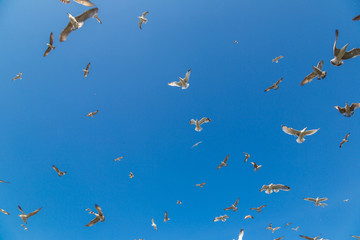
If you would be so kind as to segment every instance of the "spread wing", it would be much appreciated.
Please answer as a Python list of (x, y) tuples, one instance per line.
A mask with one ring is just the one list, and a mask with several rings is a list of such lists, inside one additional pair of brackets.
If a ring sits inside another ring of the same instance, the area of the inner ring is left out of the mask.
[(147, 11), (142, 13), (142, 17), (146, 18), (144, 17), (150, 12)]
[(360, 20), (360, 15), (357, 16), (352, 19), (353, 21), (357, 21)]
[(102, 210), (99, 205), (95, 204), (95, 207), (98, 212), (100, 216), (103, 216), (103, 214)]
[(309, 136), (314, 134), (320, 129), (315, 129), (311, 130), (305, 131), (305, 135)]
[(238, 240), (242, 240), (244, 235), (244, 229), (241, 229), (240, 234), (239, 232)]
[(7, 215), (10, 215), (8, 212), (2, 209), (0, 209), (0, 211)]
[(350, 133), (349, 133), (345, 136), (345, 140), (347, 140), (347, 139), (350, 135)]
[(278, 85), (282, 82), (283, 78), (281, 78), (274, 84), (277, 85)]
[(266, 92), (274, 88), (276, 86), (273, 85), (264, 90), (264, 92)]
[(98, 110), (97, 110), (92, 113), (94, 115), (95, 115), (100, 111)]
[(313, 72), (306, 76), (302, 82), (299, 84), (302, 86), (309, 82), (311, 82), (317, 75), (314, 71)]
[(60, 173), (60, 170), (54, 165), (52, 165), (52, 168), (58, 173)]
[(0, 183), (11, 183), (9, 182), (5, 182), (7, 181), (0, 180)]
[(343, 114), (344, 112), (345, 114), (345, 108), (342, 108), (338, 106), (335, 106), (335, 107), (339, 112)]
[(64, 28), (60, 35), (60, 42), (62, 42), (66, 41), (67, 38), (69, 34), (73, 31), (72, 26), (73, 25), (69, 22), (65, 29)]
[(45, 57), (50, 53), (51, 49), (52, 48), (48, 47), (45, 52), (43, 56)]
[(301, 132), (294, 129), (287, 127), (283, 125), (282, 126), (282, 130), (286, 133), (290, 135), (300, 136), (299, 135), (300, 133)]
[(321, 70), (322, 70), (323, 64), (324, 66), (324, 61), (322, 60), (317, 64), (317, 68)]
[(80, 15), (74, 18), (79, 22), (83, 22), (92, 17), (98, 13), (98, 8), (93, 8), (91, 9), (86, 11)]
[(301, 235), (299, 235), (300, 237), (310, 240), (315, 240), (313, 238)]
[(200, 125), (204, 123), (212, 122), (211, 121), (211, 119), (209, 118), (203, 117), (199, 122)]
[(18, 207), (19, 209), (24, 215), (25, 213), (20, 206), (19, 204)]
[(84, 226), (89, 227), (90, 227), (99, 222), (100, 219), (96, 217), (97, 218), (95, 218), (86, 225)]
[(182, 86), (181, 82), (177, 82), (175, 81), (167, 84), (170, 86), (174, 86), (181, 87)]
[(53, 45), (54, 40), (54, 36), (52, 31), (50, 35), (50, 40), (49, 41), (50, 45)]
[(29, 217), (33, 216), (39, 212), (42, 208), (42, 207), (32, 212), (27, 215)]
[(234, 206), (237, 206), (239, 201), (239, 197), (234, 204)]
[(93, 3), (88, 0), (73, 0), (76, 2), (82, 5), (89, 7), (95, 6)]
[(86, 71), (87, 69), (88, 71), (91, 64), (90, 62), (89, 62), (86, 67)]
[(322, 198), (318, 200), (321, 201), (319, 202), (326, 201), (328, 200), (328, 198)]
[(66, 4), (69, 4), (70, 2), (70, 0), (60, 0), (58, 1), (62, 2)]
[(290, 189), (291, 188), (287, 186), (282, 184), (278, 184), (274, 186), (274, 189), (277, 189), (285, 191), (289, 191)]
[(352, 103), (350, 107), (350, 110), (353, 111), (358, 108), (360, 107), (360, 103)]
[(337, 45), (337, 41), (339, 33), (339, 32), (337, 29), (335, 33), (336, 33), (335, 42), (334, 43), (333, 50), (334, 56), (337, 56), (340, 50), (338, 49), (336, 45)]
[(143, 21), (141, 19), (138, 24), (139, 24), (139, 28), (142, 29), (142, 25)]
[(191, 69), (189, 69), (186, 74), (184, 80), (185, 84), (186, 83), (190, 80), (189, 79), (191, 71)]
[(224, 160), (223, 162), (226, 163), (230, 155), (228, 154)]
[(316, 200), (312, 198), (304, 198), (304, 200), (308, 201), (315, 202)]
[(269, 186), (267, 185), (263, 185), (261, 189), (260, 188), (260, 192), (265, 190), (269, 189)]
[(351, 50), (347, 52), (346, 52), (342, 58), (343, 59), (350, 59), (356, 57), (360, 55), (360, 48), (355, 48)]

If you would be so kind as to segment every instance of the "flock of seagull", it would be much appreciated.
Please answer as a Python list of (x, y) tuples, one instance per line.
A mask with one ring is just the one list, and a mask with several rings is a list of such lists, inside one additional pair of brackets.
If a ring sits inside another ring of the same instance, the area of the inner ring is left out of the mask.
[[(60, 34), (59, 42), (66, 41), (70, 33), (82, 27), (87, 19), (94, 18), (101, 24), (102, 22), (98, 16), (99, 9), (96, 7), (86, 11), (75, 17), (68, 13), (69, 22)], [(335, 40), (333, 48), (334, 57), (330, 62), (335, 66), (340, 66), (347, 60), (356, 57), (360, 55), (360, 48), (355, 48), (347, 52), (348, 43), (341, 48), (337, 48), (337, 42), (339, 34), (339, 30), (335, 30)], [(305, 137), (317, 133), (320, 129), (307, 130), (307, 126), (301, 130), (297, 130), (283, 125), (281, 127), (283, 132), (296, 137), (296, 142), (300, 144), (305, 142)], [(310, 82), (315, 78), (319, 80), (323, 79), (327, 76), (327, 72), (322, 70), (325, 62), (322, 60), (318, 62), (317, 66), (313, 66), (313, 71), (308, 75), (304, 79), (300, 84), (302, 86)], [(96, 217), (84, 226), (90, 227), (99, 222), (105, 222), (105, 217), (100, 205), (95, 204), (96, 213), (89, 208), (85, 210), (90, 214)], [(290, 191), (290, 187), (283, 184), (271, 184), (261, 186), (260, 192), (265, 191), (266, 194), (277, 193), (280, 191)], [(356, 109), (360, 107), (360, 103), (352, 103), (350, 106), (347, 102), (344, 107), (334, 106), (338, 111), (346, 117), (351, 117)], [(184, 78), (179, 77), (179, 81), (169, 82), (168, 86), (179, 87), (184, 90), (188, 88), (191, 70), (190, 68), (186, 73)], [(191, 119), (189, 125), (195, 125), (195, 131), (199, 132), (203, 130), (202, 124), (211, 122), (212, 120), (206, 116), (200, 119)], [(41, 207), (32, 212), (26, 214), (19, 204), (18, 208), (22, 214), (18, 215), (26, 225), (29, 218), (35, 215), (42, 209)], [(313, 202), (316, 207), (320, 206), (324, 207), (328, 205), (324, 202), (329, 199), (325, 197), (321, 197), (314, 198), (308, 197), (303, 199), (306, 201)], [(54, 41), (54, 35), (51, 31), (49, 42), (43, 56), (45, 57), (49, 55), (51, 51), (55, 50)], [(146, 11), (138, 17), (140, 30), (143, 24), (148, 22), (146, 15), (150, 12)], [(283, 77), (263, 91), (266, 92), (279, 89), (279, 85), (283, 79)], [(90, 0), (74, 0), (74, 2), (81, 4), (87, 7), (94, 7), (95, 5)], [(230, 210), (236, 213), (238, 209), (239, 197), (231, 206), (224, 209), (226, 211)], [(225, 214), (213, 218), (213, 222), (224, 222), (230, 217)], [(222, 162), (218, 165), (217, 170), (228, 166), (227, 162), (230, 156), (228, 154)], [(59, 177), (62, 177), (68, 172), (59, 170), (55, 165), (51, 165)], [(311, 237), (300, 235), (300, 237), (310, 240), (325, 240), (319, 236)], [(271, 223), (265, 228), (273, 233), (282, 227), (273, 227)], [(85, 79), (88, 76), (91, 63), (89, 62), (83, 71)], [(340, 148), (348, 142), (349, 132), (340, 143)], [(250, 208), (251, 211), (261, 212), (266, 205), (259, 206), (261, 207)], [(84, 115), (93, 118), (100, 110), (97, 110)], [(250, 161), (254, 168), (254, 171), (258, 171), (262, 166)], [(237, 240), (242, 240), (244, 235), (244, 229), (241, 229)], [(153, 217), (150, 223), (154, 230), (158, 229)], [(272, 62), (277, 63), (285, 56), (280, 56), (273, 59)], [(22, 71), (12, 79), (13, 80), (22, 79)], [(164, 222), (170, 221), (168, 214), (165, 210)], [(203, 188), (207, 183), (198, 183), (195, 187)], [(245, 156), (244, 163), (250, 158), (250, 154), (244, 152)], [(253, 215), (246, 215), (243, 219), (253, 219)], [(58, 0), (63, 3), (69, 4), (71, 0)], [(3, 214), (10, 215), (6, 210), (0, 209)], [(121, 161), (125, 156), (114, 159), (114, 161)], [(360, 20), (360, 15), (352, 19), (355, 21)], [(191, 148), (198, 146), (202, 141), (194, 144)], [(24, 224), (20, 224), (25, 230), (29, 230)], [(134, 174), (130, 171), (129, 178), (133, 178)], [(298, 232), (299, 226), (291, 229)], [(351, 236), (359, 240), (360, 236)], [(285, 237), (280, 237), (273, 240), (280, 240)], [(0, 180), (0, 183), (10, 183), (5, 181)], [(183, 204), (181, 201), (177, 200), (177, 204)], [(291, 225), (293, 223), (287, 223), (284, 227)], [(350, 201), (347, 198), (344, 202)], [(239, 42), (234, 41), (235, 45)]]

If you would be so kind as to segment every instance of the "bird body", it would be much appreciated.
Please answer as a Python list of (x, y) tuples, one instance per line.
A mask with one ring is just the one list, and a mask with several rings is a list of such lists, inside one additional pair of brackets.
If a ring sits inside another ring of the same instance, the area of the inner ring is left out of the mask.
[(254, 170), (254, 171), (258, 171), (262, 166), (263, 165), (258, 165), (254, 162), (251, 162), (252, 166), (253, 164)]
[(196, 184), (195, 187), (198, 187), (203, 188), (203, 186), (207, 183), (202, 183), (200, 184)]
[(279, 56), (275, 58), (271, 61), (277, 63), (278, 63), (279, 60), (285, 57), (283, 56)]
[(267, 226), (266, 229), (272, 231), (273, 234), (276, 230), (280, 229), (280, 227), (273, 228), (272, 225), (272, 224), (271, 222), (268, 228)]
[(90, 62), (89, 62), (86, 67), (87, 68), (83, 69), (85, 79), (88, 75), (89, 73), (89, 68), (91, 64)]

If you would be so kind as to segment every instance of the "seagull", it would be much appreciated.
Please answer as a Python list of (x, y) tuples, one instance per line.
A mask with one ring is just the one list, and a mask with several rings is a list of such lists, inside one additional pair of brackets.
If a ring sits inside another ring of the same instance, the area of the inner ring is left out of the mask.
[(262, 209), (263, 208), (267, 206), (265, 205), (263, 205), (257, 208), (250, 208), (250, 210), (255, 210), (259, 213), (261, 213)]
[[(88, 0), (73, 0), (76, 2), (82, 5), (89, 7), (95, 6), (93, 3)], [(70, 0), (60, 0), (58, 1), (62, 2), (66, 4), (69, 4), (70, 2)]]
[(49, 54), (51, 50), (55, 50), (55, 47), (53, 45), (54, 39), (53, 32), (51, 32), (50, 37), (49, 43), (46, 44), (48, 47), (45, 52), (44, 54), (44, 58), (45, 57)]
[(95, 207), (98, 212), (99, 213), (94, 213), (93, 211), (89, 211), (89, 214), (91, 214), (95, 215), (95, 218), (86, 225), (84, 226), (89, 227), (90, 227), (99, 222), (99, 221), (103, 222), (105, 221), (105, 217), (102, 211), (102, 210), (99, 205), (95, 204)]
[(298, 143), (302, 143), (306, 140), (305, 139), (304, 137), (309, 135), (309, 136), (314, 134), (321, 128), (312, 130), (307, 130), (307, 127), (306, 127), (302, 130), (301, 131), (290, 128), (283, 125), (282, 126), (282, 130), (286, 133), (290, 135), (298, 136), (298, 137), (296, 141)]
[(360, 239), (360, 236), (356, 236), (352, 235), (351, 237), (355, 238)]
[(93, 118), (94, 116), (95, 115), (100, 111), (98, 110), (97, 110), (93, 112), (90, 112), (86, 115), (84, 116), (91, 117)]
[(130, 171), (129, 177), (131, 180), (134, 176), (135, 175), (131, 172)]
[(235, 42), (233, 43), (238, 44), (238, 41), (236, 40), (233, 41)]
[(164, 222), (166, 222), (170, 220), (170, 218), (168, 218), (168, 214), (167, 211), (165, 211)]
[(254, 170), (254, 171), (258, 171), (262, 166), (263, 165), (258, 165), (254, 162), (251, 162), (252, 166), (253, 164)]
[(207, 183), (202, 183), (200, 184), (196, 184), (195, 187), (198, 187), (203, 188), (203, 186)]
[(71, 14), (67, 13), (70, 21), (69, 22), (65, 29), (64, 28), (60, 35), (60, 42), (65, 42), (68, 36), (71, 32), (76, 30), (82, 27), (83, 26), (85, 21), (90, 18), (95, 18), (101, 23), (100, 19), (97, 17), (98, 9), (99, 8), (93, 8), (91, 9), (86, 11), (80, 15), (75, 17), (74, 18)]
[(21, 80), (22, 78), (22, 72), (21, 72), (12, 79), (13, 81), (19, 79)]
[(314, 202), (315, 204), (315, 206), (321, 206), (323, 207), (327, 205), (326, 203), (322, 203), (320, 202), (326, 201), (329, 199), (327, 198), (322, 198), (316, 197), (318, 198), (304, 198), (304, 200)]
[(60, 177), (66, 174), (68, 172), (65, 171), (63, 172), (58, 169), (55, 165), (52, 165), (52, 167), (57, 173), (59, 177)]
[(317, 67), (313, 66), (313, 72), (306, 76), (304, 79), (300, 84), (301, 86), (305, 85), (305, 84), (310, 82), (315, 78), (317, 77), (317, 80), (319, 80), (323, 79), (327, 76), (327, 72), (326, 71), (322, 71), (322, 68), (324, 64), (324, 62), (322, 59), (319, 63), (318, 61)]
[(231, 205), (233, 206), (223, 209), (226, 210), (233, 210), (233, 212), (236, 212), (238, 210), (237, 206), (239, 201), (239, 197), (234, 204)]
[(285, 236), (274, 239), (275, 240), (280, 240), (284, 238), (284, 237)]
[(310, 240), (323, 240), (323, 238), (319, 239), (320, 237), (320, 235), (316, 237), (312, 238), (307, 236), (299, 235), (300, 237)]
[(201, 125), (204, 123), (207, 123), (213, 121), (210, 118), (204, 117), (200, 120), (196, 119), (197, 120), (191, 119), (189, 124), (192, 125), (193, 123), (196, 127), (195, 126), (195, 131), (199, 132), (202, 131)]
[(227, 215), (221, 215), (223, 216), (215, 217), (213, 221), (213, 222), (217, 222), (220, 221), (225, 222), (228, 217), (229, 219), (229, 216)]
[(143, 23), (147, 23), (148, 21), (148, 19), (144, 17), (150, 12), (147, 11), (145, 12), (144, 13), (143, 11), (142, 16), (137, 17), (140, 19), (139, 24), (140, 29), (142, 29), (142, 25)]
[(91, 63), (89, 62), (86, 67), (84, 70), (83, 68), (84, 74), (85, 79), (88, 75), (89, 73), (89, 68)]
[(227, 155), (225, 158), (217, 168), (218, 169), (222, 168), (223, 167), (227, 167), (228, 166), (227, 161), (230, 155)]
[(11, 183), (9, 182), (5, 182), (7, 181), (0, 180), (0, 183)]
[(283, 227), (286, 227), (292, 224), (293, 223), (288, 223)]
[(250, 154), (249, 154), (245, 152), (242, 152), (245, 154), (245, 158), (244, 162), (245, 164), (250, 157)]
[(349, 132), (341, 142), (339, 147), (341, 148), (344, 143), (349, 141), (347, 140), (350, 134)]
[(340, 31), (336, 30), (336, 36), (333, 48), (334, 56), (334, 57), (331, 61), (332, 64), (336, 66), (340, 66), (343, 64), (343, 60), (351, 59), (360, 55), (360, 48), (355, 48), (349, 51), (346, 50), (349, 44), (349, 43), (344, 46), (343, 48), (339, 49), (337, 47), (337, 39)]
[(244, 235), (244, 229), (241, 229), (240, 234), (239, 232), (238, 240), (242, 240)]
[(344, 200), (343, 201), (343, 202), (347, 202), (351, 199), (346, 199)]
[(250, 218), (251, 219), (255, 218), (254, 217), (250, 215), (248, 215), (244, 217), (245, 220)]
[(280, 227), (273, 228), (272, 225), (272, 224), (271, 222), (268, 228), (267, 226), (266, 229), (272, 231), (273, 234), (276, 230), (280, 229)]
[(20, 225), (24, 228), (24, 230), (28, 231), (28, 228), (23, 224)]
[(178, 200), (177, 200), (177, 204), (180, 205), (184, 204), (180, 201)]
[(272, 183), (268, 185), (263, 185), (261, 189), (260, 188), (260, 192), (264, 191), (268, 194), (271, 194), (273, 192), (277, 193), (281, 190), (286, 191), (290, 191), (290, 187), (287, 186), (282, 184), (272, 184)]
[(184, 78), (179, 77), (179, 82), (176, 82), (176, 81), (168, 83), (169, 86), (172, 86), (181, 87), (183, 90), (188, 88), (189, 87), (189, 83), (188, 83), (191, 71), (191, 69), (189, 69), (186, 74)]
[(113, 160), (116, 161), (122, 161), (120, 160), (124, 158), (124, 156), (120, 156), (122, 157), (119, 157)]
[(203, 142), (201, 141), (200, 141), (196, 143), (190, 148), (193, 148), (197, 146)]
[(298, 225), (296, 228), (290, 228), (293, 229), (291, 230), (298, 231), (299, 227)]
[(157, 230), (157, 225), (155, 223), (153, 218), (151, 219), (152, 223), (152, 227), (156, 230)]
[(280, 56), (275, 58), (271, 61), (277, 63), (278, 63), (279, 60), (283, 58), (284, 58), (284, 56)]
[(8, 212), (2, 209), (0, 209), (0, 213), (1, 212), (7, 215), (10, 215)]
[(354, 113), (355, 109), (359, 108), (360, 107), (360, 103), (353, 103), (349, 106), (347, 102), (344, 108), (337, 106), (334, 107), (342, 114), (343, 114), (343, 116), (347, 117), (351, 117)]
[(23, 213), (22, 214), (18, 215), (23, 221), (26, 225), (27, 223), (27, 219), (36, 214), (42, 209), (42, 207), (28, 214), (25, 214), (25, 213), (19, 205), (18, 206), (19, 210)]
[(280, 78), (278, 81), (271, 86), (269, 87), (265, 90), (263, 91), (266, 92), (272, 89), (276, 90), (280, 87), (278, 85), (282, 82), (283, 78)]

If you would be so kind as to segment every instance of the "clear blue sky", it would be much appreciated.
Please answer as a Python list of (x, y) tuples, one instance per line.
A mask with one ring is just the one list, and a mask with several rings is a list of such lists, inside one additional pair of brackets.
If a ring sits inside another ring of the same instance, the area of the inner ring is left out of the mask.
[[(234, 239), (243, 227), (246, 239), (272, 239), (283, 236), (287, 239), (299, 239), (298, 234), (313, 236), (323, 233), (323, 237), (331, 239), (350, 239), (350, 235), (360, 235), (360, 206), (359, 177), (360, 111), (350, 118), (341, 116), (333, 106), (360, 101), (360, 57), (350, 60), (340, 67), (330, 65), (335, 29), (340, 29), (339, 46), (350, 43), (349, 48), (360, 47), (360, 22), (351, 22), (352, 18), (360, 13), (360, 5), (354, 0), (294, 0), (222, 0), (134, 0), (130, 1), (96, 0), (102, 25), (90, 18), (83, 28), (72, 33), (66, 42), (59, 44), (59, 34), (68, 22), (67, 12), (76, 16), (89, 8), (73, 3), (66, 5), (56, 0), (0, 0), (0, 28), (1, 32), (0, 87), (0, 178), (12, 184), (0, 184), (1, 194), (0, 207), (10, 212), (10, 216), (0, 214), (0, 239), (50, 240), (65, 239), (102, 239), (191, 240), (200, 239), (213, 240)], [(280, 131), (282, 124), (298, 129), (306, 128), (322, 128), (302, 144), (297, 144), (295, 138)], [(329, 72), (327, 78), (299, 87), (300, 82), (322, 58), (325, 62), (324, 69)], [(107, 220), (90, 228), (84, 226), (93, 218), (84, 209), (94, 209), (95, 202), (102, 207)], [(262, 184), (282, 183), (292, 187), (291, 191), (268, 195), (259, 192)], [(43, 207), (40, 212), (28, 221), (28, 233), (20, 227), (18, 204), (27, 212)], [(184, 76), (189, 67), (192, 71), (187, 91), (166, 84)], [(188, 123), (190, 118), (210, 117), (213, 121), (204, 125), (203, 132), (197, 133)], [(296, 232), (282, 228), (274, 234), (264, 228), (271, 222), (275, 226), (284, 226), (288, 221), (301, 228)], [(329, 197), (328, 208), (317, 208), (302, 197)], [(50, 32), (54, 32), (56, 49), (43, 59)], [(254, 174), (251, 164), (243, 164), (243, 152), (251, 153), (250, 160), (264, 166)], [(262, 92), (281, 77), (285, 77), (278, 91)], [(139, 29), (137, 16), (147, 10), (149, 22)], [(237, 213), (222, 211), (240, 197)], [(69, 173), (60, 179), (51, 168), (53, 164)], [(227, 222), (212, 223), (212, 218), (225, 214), (230, 216)], [(268, 205), (260, 215), (248, 209), (263, 204)], [(82, 70), (90, 60), (92, 64), (88, 78), (84, 79)], [(215, 170), (228, 153), (229, 167)], [(349, 132), (349, 142), (339, 149), (339, 142)], [(93, 119), (83, 116), (97, 109), (101, 110)], [(23, 74), (23, 80), (10, 81), (20, 70)], [(151, 229), (152, 216), (158, 225), (158, 231)], [(169, 213), (170, 221), (163, 224), (164, 211)], [(276, 64), (270, 61), (280, 55), (286, 56)], [(193, 186), (202, 182), (208, 183), (202, 190)], [(197, 148), (189, 149), (197, 141), (204, 141)], [(242, 220), (248, 214), (253, 214), (254, 220)], [(118, 156), (125, 156), (121, 162), (112, 162)], [(136, 178), (127, 178), (131, 170)], [(176, 200), (182, 200), (183, 206), (176, 205)]]

